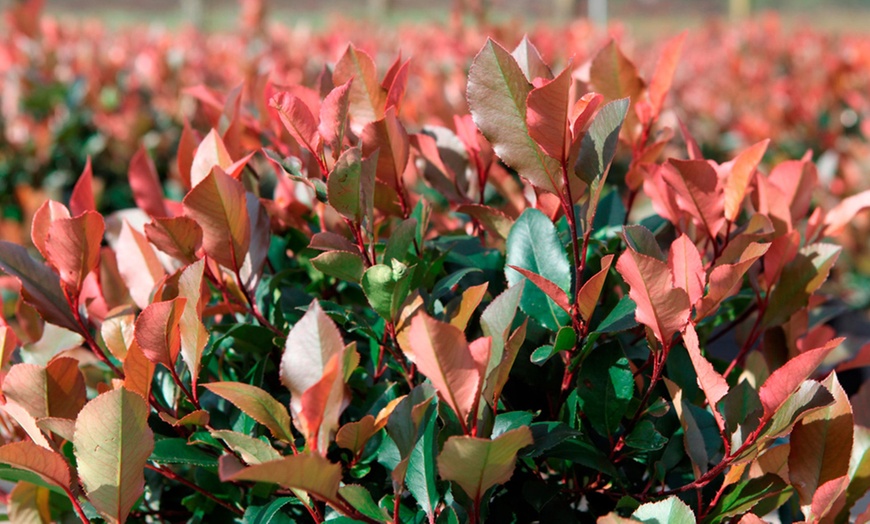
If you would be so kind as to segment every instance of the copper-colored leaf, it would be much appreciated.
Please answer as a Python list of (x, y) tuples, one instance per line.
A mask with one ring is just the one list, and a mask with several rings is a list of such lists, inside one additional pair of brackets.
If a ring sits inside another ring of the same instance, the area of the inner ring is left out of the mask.
[(336, 64), (333, 75), (333, 82), (337, 85), (342, 85), (353, 79), (350, 85), (349, 100), (350, 112), (352, 116), (352, 127), (358, 133), (366, 124), (383, 118), (387, 93), (385, 89), (379, 84), (376, 66), (371, 57), (363, 51), (357, 49), (351, 44)]
[(789, 397), (816, 369), (830, 352), (845, 339), (841, 337), (830, 341), (821, 347), (806, 351), (791, 359), (771, 374), (759, 389), (759, 395), (764, 411), (764, 418), (768, 419), (776, 412)]
[(73, 188), (70, 199), (69, 206), (70, 211), (73, 216), (77, 216), (87, 211), (96, 211), (96, 207), (93, 186), (93, 175), (90, 156), (88, 156), (84, 170)]
[(202, 385), (213, 393), (229, 401), (253, 419), (267, 427), (276, 438), (289, 442), (293, 442), (294, 438), (290, 430), (290, 417), (285, 407), (267, 392), (255, 386), (236, 382), (215, 382)]
[(123, 367), (125, 376), (124, 383), (124, 387), (129, 390), (138, 394), (145, 399), (149, 398), (151, 390), (151, 385), (156, 365), (148, 359), (134, 339), (128, 348)]
[(366, 125), (361, 134), (363, 156), (369, 157), (378, 149), (376, 176), (378, 180), (395, 189), (399, 187), (400, 181), (410, 158), (410, 144), (409, 137), (402, 123), (398, 118), (394, 107), (386, 111), (384, 117)]
[(762, 159), (769, 143), (769, 139), (766, 139), (741, 152), (733, 161), (730, 171), (725, 179), (724, 193), (725, 201), (725, 215), (726, 219), (733, 222), (737, 217), (749, 186), (758, 165)]
[(52, 200), (48, 200), (41, 205), (34, 214), (31, 225), (31, 240), (33, 244), (46, 259), (48, 258), (46, 246), (46, 242), (49, 228), (54, 221), (63, 218), (71, 218), (70, 211), (62, 204)]
[(732, 295), (739, 287), (742, 282), (744, 275), (756, 260), (766, 253), (770, 244), (751, 243), (740, 256), (739, 260), (732, 264), (723, 264), (714, 268), (709, 277), (709, 285), (707, 293), (702, 299), (697, 308), (696, 321), (715, 313), (722, 301)]
[(233, 162), (231, 157), (224, 142), (216, 130), (212, 129), (201, 142), (197, 148), (193, 158), (190, 170), (190, 185), (194, 188), (210, 174), (215, 167), (219, 167), (224, 170), (229, 169)]
[(376, 428), (376, 418), (371, 415), (367, 415), (358, 421), (348, 423), (341, 427), (336, 434), (335, 439), (336, 445), (342, 448), (350, 450), (355, 457), (361, 452), (366, 443), (380, 428)]
[(691, 322), (686, 325), (683, 337), (684, 342), (697, 376), (698, 383), (704, 393), (719, 428), (724, 431), (725, 422), (717, 407), (719, 402), (729, 391), (729, 386), (725, 379), (701, 353), (700, 344), (694, 327)]
[(722, 188), (717, 174), (713, 167), (705, 160), (679, 160), (671, 159), (662, 172), (665, 180), (676, 193), (677, 203), (682, 210), (690, 215), (709, 237), (715, 238), (725, 223), (724, 202), (722, 195)]
[(196, 253), (202, 244), (203, 234), (202, 229), (196, 221), (188, 217), (180, 216), (176, 217), (155, 217), (152, 221), (144, 226), (144, 232), (148, 240), (161, 251), (185, 263), (190, 264), (197, 260)]
[(183, 270), (178, 281), (178, 296), (186, 299), (181, 316), (179, 325), (180, 345), (180, 353), (191, 375), (192, 388), (196, 390), (201, 364), (201, 359), (209, 338), (209, 335), (201, 319), (201, 303), (205, 262), (200, 260)]
[(137, 206), (151, 216), (156, 217), (169, 215), (163, 200), (163, 191), (155, 165), (143, 146), (140, 147), (131, 159), (128, 174), (129, 183)]
[(79, 370), (78, 361), (68, 357), (59, 357), (54, 359), (44, 367), (31, 364), (15, 364), (4, 379), (2, 389), (6, 398), (14, 400), (27, 410), (34, 418), (55, 417), (74, 419), (85, 404), (86, 398), (86, 388), (84, 378)]
[(196, 220), (203, 229), (203, 246), (207, 254), (222, 265), (231, 269), (241, 268), (247, 255), (251, 239), (250, 224), (244, 187), (241, 183), (228, 175), (220, 168), (216, 168), (190, 191), (183, 201), (185, 214)]
[(548, 279), (530, 270), (513, 265), (508, 265), (508, 267), (518, 272), (531, 281), (549, 297), (561, 308), (567, 312), (571, 311), (567, 293), (556, 284)]
[(666, 43), (658, 61), (652, 78), (649, 87), (649, 96), (652, 109), (652, 115), (656, 116), (660, 114), (664, 104), (664, 101), (671, 86), (674, 75), (678, 64), (682, 49), (687, 33), (685, 32), (671, 39)]
[(178, 297), (172, 300), (152, 303), (141, 312), (135, 324), (134, 335), (137, 342), (148, 359), (156, 364), (162, 364), (168, 369), (174, 370), (175, 365), (181, 346), (180, 323), (187, 299), (183, 297)]
[(319, 150), (318, 142), (319, 138), (317, 122), (309, 107), (299, 98), (288, 92), (281, 92), (271, 98), (270, 104), (277, 112), (286, 130), (300, 146), (306, 149), (313, 155), (317, 155)]
[(682, 234), (671, 245), (668, 255), (668, 266), (673, 276), (675, 286), (681, 288), (687, 292), (690, 304), (694, 305), (704, 295), (706, 275), (700, 253), (695, 245), (686, 235)]
[(350, 100), (350, 89), (353, 82), (352, 78), (345, 83), (334, 88), (324, 99), (320, 109), (318, 132), (326, 144), (333, 150), (333, 158), (338, 158), (345, 138)]
[(296, 415), (296, 421), (312, 450), (317, 451), (325, 455), (332, 435), (338, 427), (338, 419), (341, 412), (345, 394), (345, 388), (342, 374), (343, 358), (342, 353), (336, 353), (328, 360), (319, 381), (304, 391), (300, 400), (301, 410)]
[(105, 228), (102, 216), (94, 211), (88, 211), (77, 217), (73, 218), (62, 218), (53, 221), (49, 227), (46, 242), (46, 248), (47, 260), (58, 270), (61, 280), (71, 300), (78, 295), (85, 277), (98, 265), (100, 256), (100, 246)]
[(71, 488), (71, 479), (70, 468), (63, 456), (58, 453), (39, 446), (29, 441), (21, 441), (3, 445), (0, 449), (0, 463), (35, 473), (48, 482), (62, 488), (65, 491), (69, 492)]
[(583, 284), (578, 293), (577, 300), (579, 311), (581, 316), (587, 323), (591, 321), (594, 312), (597, 305), (607, 276), (611, 266), (614, 255), (608, 254), (601, 258), (601, 269), (591, 277)]
[(222, 477), (222, 481), (240, 481), (244, 480), (277, 484), (285, 488), (302, 490), (327, 501), (337, 501), (337, 495), (342, 476), (342, 469), (340, 464), (336, 464), (317, 454), (300, 454), (251, 466), (227, 476)]
[(165, 273), (154, 249), (143, 234), (136, 230), (124, 220), (115, 248), (117, 255), (117, 264), (120, 275), (130, 292), (130, 296), (140, 309), (144, 309), (150, 302), (151, 294), (158, 281), (162, 279)]
[(568, 128), (569, 94), (572, 82), (571, 67), (569, 66), (553, 80), (529, 92), (526, 102), (527, 106), (526, 121), (530, 135), (548, 156), (562, 162), (567, 161), (568, 147), (572, 138)]

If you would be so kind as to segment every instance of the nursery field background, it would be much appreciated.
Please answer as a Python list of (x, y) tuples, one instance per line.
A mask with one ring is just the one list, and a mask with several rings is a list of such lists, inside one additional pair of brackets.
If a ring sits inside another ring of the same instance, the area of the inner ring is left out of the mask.
[(864, 0), (430, 0), (0, 0), (0, 490), (0, 521), (419, 523), (543, 522), (648, 523), (870, 522), (870, 1)]

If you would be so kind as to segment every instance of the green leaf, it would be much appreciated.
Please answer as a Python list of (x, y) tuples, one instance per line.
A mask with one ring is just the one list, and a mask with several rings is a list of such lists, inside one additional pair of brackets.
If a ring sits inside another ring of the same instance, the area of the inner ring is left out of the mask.
[(375, 172), (371, 169), (364, 169), (360, 151), (357, 146), (342, 153), (327, 180), (327, 195), (329, 204), (344, 217), (358, 224), (362, 224), (364, 218), (371, 217), (374, 207), (374, 194)]
[(777, 474), (769, 473), (763, 476), (739, 483), (723, 497), (715, 510), (711, 514), (711, 522), (715, 524), (750, 511), (764, 499), (777, 495), (788, 486)]
[(410, 278), (411, 272), (408, 267), (394, 259), (391, 266), (380, 264), (371, 267), (362, 275), (361, 284), (364, 292), (372, 308), (384, 319), (391, 322), (395, 320), (399, 308), (407, 296), (410, 284)]
[(350, 282), (359, 282), (363, 275), (364, 269), (363, 259), (359, 254), (350, 252), (333, 250), (322, 253), (310, 261), (315, 268), (326, 275)]
[(629, 98), (623, 98), (609, 103), (600, 108), (583, 138), (581, 144), (580, 152), (574, 167), (575, 173), (589, 185), (595, 180), (604, 176), (615, 154), (621, 127), (627, 113), (630, 102)]
[(149, 460), (157, 463), (168, 464), (184, 464), (209, 468), (217, 468), (217, 457), (205, 452), (193, 445), (189, 445), (185, 438), (167, 438), (156, 441)]
[(643, 504), (632, 514), (632, 518), (647, 524), (694, 524), (696, 521), (694, 514), (690, 508), (676, 496), (672, 496), (659, 502)]
[(515, 466), (517, 452), (524, 447), (533, 444), (532, 433), (528, 427), (522, 427), (502, 435), (494, 440), (465, 436), (456, 436), (448, 438), (438, 458), (438, 469), (442, 479), (456, 482), (471, 499), (480, 501), (484, 493), (494, 485), (503, 483), (510, 479)]
[(557, 353), (553, 345), (545, 345), (540, 347), (533, 351), (530, 357), (530, 361), (534, 364), (541, 366), (549, 360), (553, 356)]
[(343, 486), (339, 489), (339, 493), (349, 504), (363, 515), (377, 521), (386, 522), (390, 522), (390, 515), (374, 501), (370, 492), (362, 486), (351, 484)]
[(599, 348), (589, 355), (581, 367), (578, 376), (579, 407), (585, 414), (595, 430), (603, 436), (611, 436), (618, 428), (633, 396), (635, 387), (634, 378), (628, 359), (620, 355), (617, 351)]
[(491, 437), (495, 438), (514, 429), (524, 426), (529, 426), (534, 418), (536, 414), (526, 411), (512, 411), (514, 412), (499, 413), (495, 418)]
[[(507, 266), (511, 265), (519, 267), (540, 275), (551, 281), (567, 293), (571, 284), (570, 268), (565, 251), (560, 241), (554, 224), (540, 211), (530, 208), (523, 212), (511, 229), (507, 242), (506, 276), (510, 287), (527, 279), (519, 273)], [(525, 284), (520, 304), (521, 309), (548, 329), (555, 331), (569, 321), (568, 314), (534, 284)]]
[(605, 318), (597, 327), (595, 331), (599, 333), (612, 333), (629, 330), (638, 325), (635, 316), (636, 303), (627, 295), (624, 295), (617, 304)]
[(491, 40), (487, 42), (475, 58), (469, 71), (467, 97), (473, 120), (483, 134), (492, 144), (495, 152), (503, 161), (536, 186), (557, 195), (562, 186), (561, 169), (559, 163), (545, 154), (529, 135), (526, 119), (526, 100), (532, 87), (514, 58), (502, 47)]
[(641, 420), (635, 427), (625, 440), (626, 445), (640, 451), (655, 451), (663, 448), (668, 441), (668, 439), (658, 432), (652, 422), (648, 420)]
[(281, 458), (281, 454), (268, 443), (260, 439), (251, 437), (242, 433), (226, 430), (211, 431), (211, 435), (222, 440), (249, 465), (257, 464), (273, 460), (277, 460)]
[(246, 414), (269, 429), (275, 438), (290, 442), (295, 440), (290, 430), (290, 416), (285, 407), (267, 392), (255, 386), (237, 382), (215, 382), (203, 385), (206, 389), (230, 402)]
[(282, 509), (289, 504), (299, 504), (299, 499), (292, 497), (281, 497), (274, 500), (269, 504), (265, 506), (256, 507), (252, 506), (248, 507), (243, 518), (245, 523), (256, 524), (289, 524), (293, 522), (286, 514), (282, 513)]
[(394, 229), (387, 243), (384, 254), (383, 263), (386, 265), (391, 265), (391, 261), (395, 259), (399, 262), (404, 262), (406, 256), (414, 241), (417, 228), (417, 220), (412, 217), (401, 222), (399, 226)]
[(142, 397), (125, 389), (121, 388), (101, 394), (86, 405), (77, 417), (74, 439), (74, 450), (80, 478), (90, 501), (108, 522), (124, 522), (145, 489), (144, 469), (154, 446), (153, 434), (147, 423), (150, 408)]
[(421, 432), (420, 436), (409, 457), (405, 480), (408, 490), (416, 500), (421, 509), (429, 515), (434, 516), (434, 511), (441, 499), (436, 487), (436, 480), (437, 474), (435, 460), (437, 450), (438, 432), (437, 419), (433, 411)]
[(80, 332), (81, 327), (76, 320), (72, 311), (60, 286), (60, 279), (47, 265), (38, 262), (31, 258), (23, 247), (13, 243), (0, 240), (0, 267), (4, 272), (20, 281), (22, 288), (22, 296), (25, 301), (36, 309), (44, 320), (75, 332)]
[(827, 277), (829, 271), (837, 259), (842, 248), (831, 244), (817, 243), (802, 248), (792, 261), (785, 266), (770, 296), (768, 307), (763, 318), (763, 326), (772, 326), (784, 323), (796, 312), (807, 305), (809, 298), (821, 285)]

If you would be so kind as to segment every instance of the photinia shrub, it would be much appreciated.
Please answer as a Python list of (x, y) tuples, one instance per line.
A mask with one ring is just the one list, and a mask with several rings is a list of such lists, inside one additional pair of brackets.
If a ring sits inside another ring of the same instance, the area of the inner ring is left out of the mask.
[(868, 347), (848, 352), (828, 322), (839, 307), (826, 284), (841, 249), (829, 241), (868, 203), (864, 194), (829, 208), (813, 199), (819, 174), (808, 156), (762, 168), (768, 141), (758, 142), (722, 164), (708, 159), (684, 126), (680, 146), (662, 117), (684, 36), (670, 40), (649, 79), (611, 41), (584, 67), (553, 71), (527, 39), (512, 52), (489, 39), (467, 72), (468, 115), (454, 117), (453, 126), (410, 126), (401, 116), (406, 90), (412, 89), (410, 64), (399, 57), (382, 76), (370, 55), (351, 45), (315, 89), (269, 85), (255, 109), (240, 105), (237, 92), (211, 105), (222, 109), (204, 137), (185, 125), (176, 154), (183, 198), (166, 198), (157, 167), (142, 147), (130, 159), (128, 179), (137, 207), (104, 216), (98, 212), (93, 172), (86, 168), (67, 203), (48, 201), (32, 216), (32, 249), (0, 240), (0, 266), (17, 292), (0, 319), (3, 406), (0, 478), (16, 483), (6, 498), (10, 519), (137, 521), (352, 522), (757, 522), (773, 511), (790, 520), (846, 522), (866, 490), (870, 438), (836, 373), (868, 363)]

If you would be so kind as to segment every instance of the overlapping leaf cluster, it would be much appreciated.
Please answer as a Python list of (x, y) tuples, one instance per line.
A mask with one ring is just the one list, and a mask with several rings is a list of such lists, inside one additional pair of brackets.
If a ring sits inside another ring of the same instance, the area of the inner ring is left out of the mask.
[(611, 41), (582, 68), (571, 64), (555, 74), (528, 39), (511, 52), (490, 39), (476, 55), (467, 76), (468, 115), (454, 118), (452, 126), (412, 125), (402, 117), (406, 91), (414, 89), (409, 62), (398, 57), (382, 75), (370, 55), (351, 45), (320, 80), (319, 90), (271, 85), (255, 106), (241, 105), (238, 91), (208, 105), (211, 129), (202, 134), (185, 125), (176, 156), (181, 198), (167, 197), (160, 172), (143, 148), (131, 158), (128, 177), (137, 208), (101, 215), (91, 169), (81, 175), (67, 203), (48, 201), (33, 215), (30, 253), (18, 243), (0, 241), (0, 267), (17, 289), (14, 311), (0, 317), (3, 439), (0, 477), (18, 482), (8, 498), (14, 518), (77, 516), (119, 522), (147, 519), (348, 522), (625, 522), (756, 522), (772, 511), (807, 521), (844, 522), (866, 490), (867, 428), (852, 403), (835, 371), (865, 365), (870, 350), (849, 349), (828, 324), (838, 306), (824, 287), (840, 251), (830, 240), (864, 207), (863, 197), (830, 207), (813, 199), (818, 173), (809, 157), (760, 168), (769, 143), (760, 141), (723, 164), (707, 160), (685, 127), (679, 141), (661, 117), (684, 43), (682, 36), (668, 42), (649, 79)]

